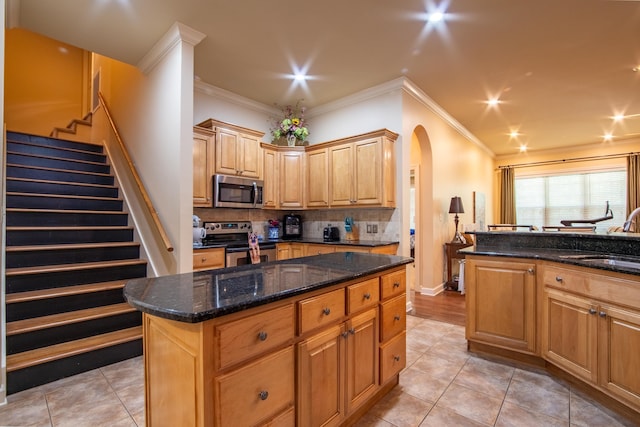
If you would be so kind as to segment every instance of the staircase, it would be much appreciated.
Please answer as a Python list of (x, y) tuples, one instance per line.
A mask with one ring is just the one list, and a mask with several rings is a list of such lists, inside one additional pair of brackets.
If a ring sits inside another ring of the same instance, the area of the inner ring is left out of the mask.
[(6, 197), (6, 311), (7, 389), (9, 394), (142, 354), (141, 314), (124, 302), (122, 290), (127, 279), (147, 276), (146, 261), (139, 258), (140, 245), (133, 241), (133, 229), (130, 225), (102, 146), (12, 132), (7, 132)]

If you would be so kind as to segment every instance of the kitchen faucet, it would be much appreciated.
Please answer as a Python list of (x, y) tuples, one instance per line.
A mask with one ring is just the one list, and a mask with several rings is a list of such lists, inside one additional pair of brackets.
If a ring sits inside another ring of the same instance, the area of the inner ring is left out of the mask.
[(640, 206), (630, 213), (630, 214), (623, 226), (623, 231), (625, 232), (629, 232), (633, 221), (636, 216), (640, 214)]

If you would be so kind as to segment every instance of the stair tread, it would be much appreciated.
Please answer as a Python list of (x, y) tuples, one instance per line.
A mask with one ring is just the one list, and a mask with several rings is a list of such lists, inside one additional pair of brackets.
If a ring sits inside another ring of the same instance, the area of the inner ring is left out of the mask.
[(71, 324), (125, 313), (135, 311), (133, 307), (128, 304), (123, 302), (123, 303), (109, 305), (67, 312), (10, 322), (6, 323), (6, 334), (9, 336)]
[(44, 167), (36, 166), (7, 163), (7, 167), (22, 168), (30, 169), (41, 170), (49, 172), (56, 172), (78, 174), (91, 175), (95, 176), (106, 177), (111, 177), (112, 175), (108, 173), (103, 173), (87, 171), (75, 170), (71, 170), (65, 169)]
[[(49, 156), (39, 154), (27, 153), (12, 151), (8, 149), (7, 151), (7, 155), (13, 155), (43, 159), (53, 160), (74, 163), (91, 165), (100, 166), (108, 166), (108, 164), (103, 162), (96, 162), (87, 160), (83, 160), (63, 157)], [(103, 156), (106, 158), (106, 155), (99, 153), (89, 153), (94, 155)], [(66, 151), (74, 151), (70, 150), (60, 149)], [(54, 149), (59, 149), (58, 147)]]
[(14, 177), (8, 176), (6, 181), (18, 181), (27, 182), (42, 183), (59, 185), (63, 186), (67, 185), (72, 186), (76, 186), (98, 188), (115, 189), (119, 187), (112, 185), (86, 183), (67, 181), (44, 180), (38, 179), (28, 178)]
[(7, 367), (7, 372), (12, 372), (32, 366), (49, 362), (91, 351), (100, 349), (142, 338), (142, 327), (140, 326), (103, 334), (50, 346), (11, 355), (7, 355), (6, 359)]
[[(27, 134), (26, 133), (7, 130), (7, 134), (6, 138), (7, 142), (11, 142), (39, 146), (54, 148), (59, 148), (65, 150), (77, 151), (84, 152), (95, 153), (97, 152), (92, 151), (76, 149), (67, 147), (59, 147), (55, 145), (49, 145), (32, 141), (26, 141), (15, 139), (13, 134), (29, 135), (60, 142), (65, 143), (69, 141), (62, 139), (48, 136)], [(103, 145), (85, 141), (81, 142), (75, 142), (78, 144), (82, 144), (87, 146), (98, 147), (103, 147)], [(99, 154), (103, 154), (105, 153), (96, 153)]]
[(28, 208), (6, 208), (6, 212), (19, 213), (31, 212), (34, 213), (50, 213), (79, 214), (117, 214), (122, 215), (128, 213), (121, 211), (84, 210), (62, 209), (50, 209)]
[(19, 196), (35, 198), (41, 197), (42, 198), (58, 198), (75, 199), (90, 200), (113, 201), (122, 201), (122, 198), (116, 197), (84, 196), (57, 194), (29, 193), (14, 192), (6, 192), (6, 196)]
[[(131, 226), (42, 226), (44, 227), (37, 226), (33, 227), (21, 226), (7, 226), (6, 229), (8, 231), (50, 231), (63, 230), (61, 231), (70, 230), (107, 230), (130, 229), (134, 228)], [(103, 212), (101, 211), (94, 211), (97, 212)]]
[(6, 276), (8, 277), (32, 274), (52, 273), (53, 272), (71, 271), (84, 270), (94, 268), (105, 268), (109, 267), (133, 265), (146, 264), (146, 261), (142, 259), (133, 259), (131, 260), (125, 260), (105, 261), (81, 263), (67, 264), (49, 265), (29, 267), (9, 268), (6, 269)]
[(16, 252), (39, 251), (62, 250), (90, 249), (93, 248), (118, 247), (140, 246), (140, 243), (128, 241), (126, 242), (103, 242), (95, 243), (65, 244), (43, 245), (13, 246), (6, 246), (6, 252)]
[(123, 288), (127, 280), (116, 280), (114, 281), (102, 282), (61, 287), (22, 292), (10, 293), (6, 294), (6, 304), (17, 303), (21, 303), (59, 297), (105, 291)]

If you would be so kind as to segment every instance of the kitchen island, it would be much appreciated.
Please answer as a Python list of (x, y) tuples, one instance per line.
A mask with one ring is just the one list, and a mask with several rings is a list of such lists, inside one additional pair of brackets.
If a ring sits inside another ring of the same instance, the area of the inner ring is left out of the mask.
[(210, 426), (243, 425), (339, 425), (350, 422), (362, 414), (397, 383), (400, 370), (405, 366), (406, 316), (406, 265), (413, 259), (397, 256), (343, 252), (239, 267), (128, 281), (123, 292), (130, 304), (143, 312), (146, 416), (148, 426), (177, 425)]
[(474, 248), (460, 251), (465, 254), (466, 334), (469, 350), (497, 355), (544, 367), (553, 373), (571, 381), (600, 401), (632, 419), (640, 418), (640, 276), (640, 235), (627, 233), (477, 232)]

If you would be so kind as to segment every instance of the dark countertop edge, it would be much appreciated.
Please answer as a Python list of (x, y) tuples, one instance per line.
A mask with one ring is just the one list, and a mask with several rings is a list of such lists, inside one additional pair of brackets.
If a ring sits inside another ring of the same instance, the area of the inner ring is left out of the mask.
[[(129, 298), (125, 292), (124, 295), (125, 301), (135, 308), (145, 313), (162, 318), (188, 323), (197, 323), (253, 308), (293, 297), (309, 292), (329, 287), (363, 277), (399, 267), (414, 262), (413, 258), (403, 257), (398, 257), (397, 261), (389, 264), (371, 269), (361, 273), (354, 273), (350, 274), (345, 271), (345, 276), (339, 279), (315, 283), (310, 285), (288, 290), (275, 294), (256, 299), (250, 302), (211, 310), (204, 312), (193, 313), (181, 312), (165, 309), (160, 309), (156, 306), (151, 306)], [(281, 263), (299, 260), (299, 259), (275, 261)]]
[[(307, 239), (269, 239), (260, 241), (259, 244), (263, 244), (268, 243), (272, 244), (285, 243), (306, 243), (317, 244), (340, 245), (350, 246), (371, 247), (379, 247), (399, 244), (399, 241), (376, 241), (368, 240), (346, 241), (342, 240), (338, 241), (325, 241), (320, 238), (315, 239), (311, 238)], [(196, 250), (216, 248), (226, 248), (226, 245), (222, 244), (213, 244), (211, 245), (201, 246), (197, 247), (195, 245), (192, 249)]]
[[(551, 261), (575, 266), (584, 267), (613, 272), (640, 276), (640, 270), (620, 266), (595, 264), (578, 259), (568, 258), (563, 258), (563, 256), (573, 256), (577, 255), (598, 256), (603, 254), (598, 252), (545, 249), (528, 249), (518, 250), (487, 247), (477, 248), (467, 247), (469, 248), (460, 249), (458, 253), (466, 255), (477, 255), (501, 257), (514, 258), (520, 258)], [(606, 254), (604, 255), (618, 256), (622, 258), (626, 258), (637, 259), (640, 263), (640, 257), (635, 257), (626, 255)]]

